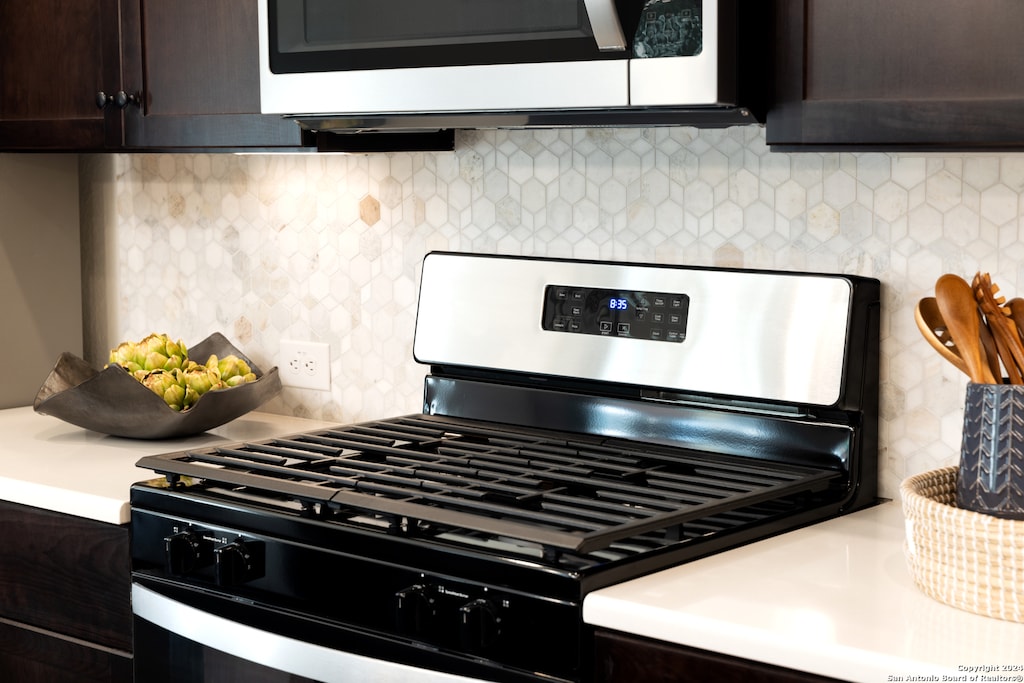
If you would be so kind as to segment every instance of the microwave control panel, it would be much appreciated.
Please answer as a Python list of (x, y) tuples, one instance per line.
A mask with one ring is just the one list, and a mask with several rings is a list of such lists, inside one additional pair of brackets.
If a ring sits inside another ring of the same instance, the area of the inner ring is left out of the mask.
[(690, 296), (679, 293), (666, 293), (584, 287), (568, 285), (546, 285), (541, 328), (549, 331), (679, 343), (685, 340)]

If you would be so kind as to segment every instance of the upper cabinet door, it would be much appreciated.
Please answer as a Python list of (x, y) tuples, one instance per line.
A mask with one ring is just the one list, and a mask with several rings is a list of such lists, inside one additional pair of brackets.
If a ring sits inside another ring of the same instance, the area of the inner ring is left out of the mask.
[(121, 143), (120, 116), (105, 116), (110, 105), (99, 107), (97, 99), (106, 104), (121, 90), (118, 0), (31, 0), (0, 0), (0, 24), (3, 28), (0, 40), (0, 149), (77, 150), (99, 150), (119, 147)]
[(298, 147), (301, 143), (300, 127), (293, 121), (260, 114), (257, 0), (123, 0), (125, 76), (139, 94), (138, 104), (124, 109), (126, 147), (144, 149)]
[(1010, 149), (1024, 147), (1024, 58), (1021, 51), (1021, 36), (1024, 32), (1024, 4), (1018, 0), (976, 0), (966, 3), (955, 0), (863, 0), (839, 3), (832, 0), (776, 0), (777, 22), (775, 99), (767, 117), (767, 143), (777, 147), (840, 149), (846, 146), (886, 149)]
[(141, 150), (299, 149), (303, 137), (296, 122), (259, 114), (257, 0), (0, 0), (0, 150), (104, 151)]

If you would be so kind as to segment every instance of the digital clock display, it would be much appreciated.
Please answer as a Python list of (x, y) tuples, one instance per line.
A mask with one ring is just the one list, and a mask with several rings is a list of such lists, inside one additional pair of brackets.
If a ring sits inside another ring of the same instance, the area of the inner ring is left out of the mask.
[(609, 299), (608, 306), (609, 310), (615, 310), (624, 311), (629, 309), (628, 299), (624, 298), (613, 298), (615, 297)]

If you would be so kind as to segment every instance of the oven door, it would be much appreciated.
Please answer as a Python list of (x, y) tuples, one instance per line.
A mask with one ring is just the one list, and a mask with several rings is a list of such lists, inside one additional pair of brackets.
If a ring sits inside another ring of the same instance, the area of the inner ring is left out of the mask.
[[(408, 644), (352, 632), (284, 610), (269, 612), (265, 608), (181, 585), (135, 581), (132, 586), (135, 648), (135, 680), (150, 683), (187, 683), (237, 681), (252, 683), (292, 683), (313, 682), (362, 683), (369, 680), (378, 683), (466, 683), (488, 680), (506, 680), (504, 676), (481, 678), (398, 662), (409, 659)], [(432, 652), (414, 653), (431, 660)]]

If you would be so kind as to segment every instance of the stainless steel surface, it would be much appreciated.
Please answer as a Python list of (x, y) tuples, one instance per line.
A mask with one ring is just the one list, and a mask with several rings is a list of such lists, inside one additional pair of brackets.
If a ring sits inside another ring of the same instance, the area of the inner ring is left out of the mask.
[(183, 638), (277, 670), (327, 683), (405, 683), (411, 681), (426, 683), (471, 683), (478, 680), (369, 658), (300, 641), (267, 632), (225, 619), (175, 601), (137, 584), (132, 584), (132, 608), (135, 615)]
[(370, 113), (444, 111), (501, 111), (513, 109), (619, 107), (628, 105), (628, 61), (622, 60), (536, 64), (509, 64), (415, 68), (319, 73), (273, 74), (270, 69), (267, 0), (260, 0), (259, 23), (259, 51), (262, 112), (271, 114)]
[(594, 35), (595, 40), (600, 50), (605, 51), (623, 51), (626, 47), (626, 42), (617, 13), (614, 0), (584, 0), (584, 2)]
[[(308, 117), (319, 115), (389, 117), (400, 114), (473, 112), (477, 114), (580, 111), (582, 126), (606, 109), (618, 110), (616, 125), (628, 125), (629, 111), (644, 115), (638, 125), (654, 125), (645, 106), (675, 106), (672, 116), (677, 125), (688, 120), (681, 108), (695, 108), (692, 125), (708, 125), (707, 108), (723, 106), (727, 118), (723, 126), (755, 122), (754, 118), (732, 117), (735, 91), (718, 69), (717, 41), (706, 37), (704, 50), (699, 56), (647, 59), (617, 59), (537, 63), (526, 63), (275, 74), (270, 71), (267, 0), (259, 0), (259, 48), (261, 112)], [(586, 0), (597, 39), (615, 46), (619, 41), (610, 23), (618, 23), (611, 0)], [(704, 0), (704, 25), (713, 29), (717, 26), (719, 0)], [(483, 118), (462, 127), (505, 127), (501, 119)], [(547, 125), (522, 116), (523, 125)], [(346, 127), (372, 128), (358, 123)]]
[[(833, 405), (840, 396), (852, 293), (851, 282), (840, 276), (705, 270), (684, 268), (432, 253), (424, 259), (414, 352), (418, 362), (494, 369), (662, 388), (673, 391), (721, 394), (804, 404)], [(553, 332), (541, 329), (544, 288), (548, 284), (689, 294), (690, 300), (686, 341), (676, 343)]]

